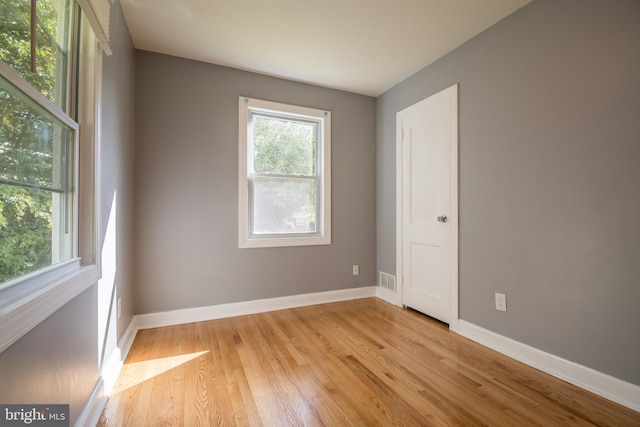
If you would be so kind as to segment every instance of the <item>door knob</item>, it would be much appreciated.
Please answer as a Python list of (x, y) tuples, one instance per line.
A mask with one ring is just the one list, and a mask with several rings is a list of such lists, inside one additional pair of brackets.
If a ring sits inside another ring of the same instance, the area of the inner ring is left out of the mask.
[(444, 216), (438, 216), (437, 219), (438, 222), (446, 223), (448, 219), (446, 215), (442, 215)]

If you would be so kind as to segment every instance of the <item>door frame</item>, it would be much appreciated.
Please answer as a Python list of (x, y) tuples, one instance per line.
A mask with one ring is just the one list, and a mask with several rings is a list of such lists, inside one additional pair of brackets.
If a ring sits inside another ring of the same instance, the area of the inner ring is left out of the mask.
[[(450, 126), (451, 132), (450, 155), (450, 167), (449, 178), (450, 188), (448, 221), (449, 225), (450, 269), (450, 291), (449, 295), (450, 301), (450, 318), (449, 329), (454, 331), (458, 330), (459, 309), (459, 273), (458, 269), (459, 261), (458, 247), (459, 243), (459, 224), (458, 201), (459, 186), (458, 179), (458, 147), (459, 143), (458, 114), (458, 84), (456, 83), (440, 92), (447, 92), (450, 100)], [(403, 230), (402, 226), (403, 210), (402, 190), (403, 172), (403, 145), (402, 124), (399, 115), (404, 109), (396, 113), (396, 272), (399, 284), (396, 288), (396, 305), (403, 306), (403, 293), (404, 289), (403, 270)], [(408, 108), (420, 102), (419, 101), (405, 108)]]

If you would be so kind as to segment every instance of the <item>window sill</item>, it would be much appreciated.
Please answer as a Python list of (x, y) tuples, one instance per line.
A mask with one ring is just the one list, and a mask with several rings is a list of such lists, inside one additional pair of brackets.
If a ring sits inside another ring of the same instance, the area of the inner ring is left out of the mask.
[(78, 265), (80, 260), (76, 259), (41, 273), (27, 276), (19, 280), (5, 284), (0, 290), (0, 353), (6, 349), (61, 307), (98, 281), (99, 277), (98, 269), (95, 265), (85, 266)]
[(309, 246), (322, 245), (327, 245), (331, 244), (331, 240), (330, 236), (318, 236), (316, 237), (279, 237), (259, 238), (241, 239), (239, 246), (241, 249), (248, 248), (259, 248), (282, 247)]

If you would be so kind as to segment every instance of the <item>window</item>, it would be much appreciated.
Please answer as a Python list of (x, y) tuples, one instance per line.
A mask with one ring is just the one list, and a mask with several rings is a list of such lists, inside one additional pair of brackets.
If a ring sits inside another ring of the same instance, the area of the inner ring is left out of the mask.
[[(88, 0), (37, 0), (11, 0), (0, 2), (0, 156), (0, 324), (0, 353), (66, 303), (97, 282), (99, 278), (99, 218), (96, 204), (99, 199), (99, 150), (102, 53), (109, 51), (108, 40), (104, 33), (98, 47), (94, 26), (96, 14), (88, 7), (81, 12), (79, 5)], [(31, 3), (37, 6), (32, 14)]]
[(69, 116), (71, 105), (69, 54), (72, 36), (72, 4), (70, 0), (39, 0), (35, 13), (35, 33), (31, 27), (31, 1), (17, 1), (4, 2), (0, 8), (4, 17), (0, 30), (0, 110), (1, 114), (0, 131), (0, 285), (34, 271), (72, 259), (76, 256), (76, 169), (75, 164), (78, 136), (78, 125)]
[(240, 248), (287, 246), (331, 244), (330, 189), (330, 150), (331, 112), (241, 97), (239, 103), (240, 133)]

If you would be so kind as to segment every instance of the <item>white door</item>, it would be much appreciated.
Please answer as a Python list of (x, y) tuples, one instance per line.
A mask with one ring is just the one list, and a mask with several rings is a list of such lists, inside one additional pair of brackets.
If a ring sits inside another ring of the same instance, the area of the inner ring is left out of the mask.
[(401, 173), (398, 174), (401, 199), (399, 203), (400, 219), (399, 229), (401, 233), (399, 245), (402, 274), (402, 304), (450, 324), (453, 304), (457, 319), (457, 84), (397, 113), (397, 122)]

